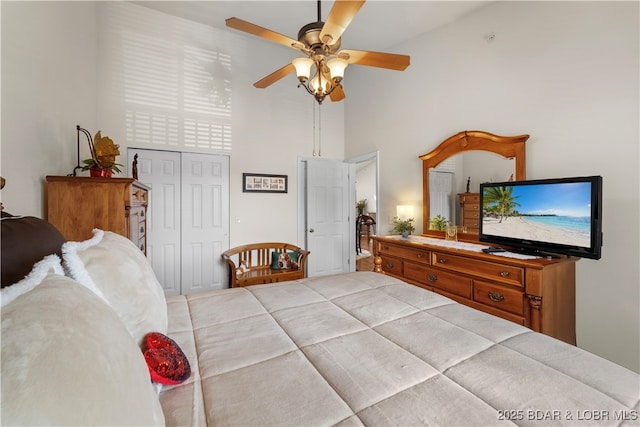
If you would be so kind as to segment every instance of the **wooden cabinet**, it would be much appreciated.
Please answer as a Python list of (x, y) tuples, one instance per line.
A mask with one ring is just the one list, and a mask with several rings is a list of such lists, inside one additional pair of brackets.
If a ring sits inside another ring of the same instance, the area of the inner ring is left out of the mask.
[(438, 245), (437, 239), (413, 236), (403, 239), (393, 236), (373, 236), (373, 254), (382, 258), (382, 269), (384, 273), (400, 278), (412, 284), (444, 295), (458, 302), (517, 323), (575, 345), (575, 258), (566, 257), (549, 259), (545, 258), (522, 259), (486, 254), (479, 250), (480, 245), (465, 244), (467, 249), (458, 249)]
[(479, 193), (459, 193), (458, 195), (461, 208), (461, 218), (460, 225), (465, 226), (468, 233), (478, 233), (479, 229), (480, 211), (480, 197)]
[(94, 228), (111, 231), (122, 235), (133, 241), (146, 255), (146, 221), (149, 196), (149, 187), (131, 178), (111, 178), (47, 176), (47, 220), (59, 230), (67, 240), (76, 241), (82, 241), (91, 237)]

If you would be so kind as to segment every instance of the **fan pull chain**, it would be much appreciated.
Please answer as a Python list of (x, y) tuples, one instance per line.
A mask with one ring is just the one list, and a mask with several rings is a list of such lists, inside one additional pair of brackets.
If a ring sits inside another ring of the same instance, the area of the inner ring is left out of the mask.
[(318, 119), (319, 123), (318, 130), (318, 137), (319, 143), (318, 154), (319, 158), (321, 156), (322, 138), (321, 132), (322, 124), (322, 119), (321, 112), (322, 108), (320, 103), (318, 106)]
[(315, 113), (316, 107), (316, 103), (314, 99), (313, 102), (313, 111), (312, 109), (313, 115), (313, 155), (315, 158), (316, 154), (316, 111)]

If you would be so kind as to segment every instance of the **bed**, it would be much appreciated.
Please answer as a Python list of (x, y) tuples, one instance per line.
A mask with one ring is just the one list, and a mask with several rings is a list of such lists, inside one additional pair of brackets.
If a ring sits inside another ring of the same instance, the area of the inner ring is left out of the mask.
[[(640, 375), (583, 350), (380, 273), (359, 272), (165, 298), (146, 258), (125, 237), (95, 229), (93, 238), (84, 242), (64, 242), (60, 255), (46, 255), (22, 281), (2, 289), (2, 423), (9, 425), (196, 425), (240, 426), (541, 425), (640, 425)], [(191, 376), (181, 384), (161, 387), (152, 382), (139, 345), (148, 331), (163, 331), (179, 345), (191, 364)]]

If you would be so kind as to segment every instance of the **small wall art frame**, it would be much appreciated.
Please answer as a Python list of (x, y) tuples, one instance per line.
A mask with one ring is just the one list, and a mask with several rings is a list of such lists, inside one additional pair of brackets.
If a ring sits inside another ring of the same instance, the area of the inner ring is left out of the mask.
[(288, 176), (286, 175), (265, 174), (251, 173), (243, 173), (243, 192), (252, 193), (288, 193)]

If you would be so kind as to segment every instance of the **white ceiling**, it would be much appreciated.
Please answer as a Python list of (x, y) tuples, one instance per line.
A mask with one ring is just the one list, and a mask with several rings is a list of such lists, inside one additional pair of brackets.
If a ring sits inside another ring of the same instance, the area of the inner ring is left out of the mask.
[[(491, 3), (491, 1), (445, 1), (417, 0), (411, 1), (369, 0), (360, 10), (342, 36), (342, 48), (380, 51), (455, 20), (467, 13)], [(296, 39), (298, 31), (304, 24), (317, 21), (317, 2), (313, 0), (281, 1), (264, 0), (246, 1), (133, 1), (135, 3), (172, 15), (220, 28), (225, 28), (225, 18), (236, 17)], [(334, 2), (325, 0), (322, 4), (322, 20), (326, 18)]]

